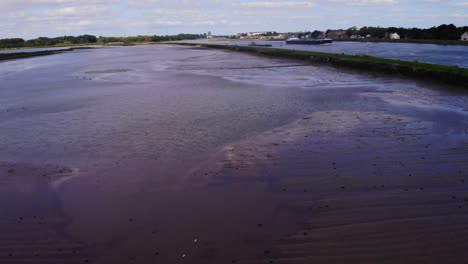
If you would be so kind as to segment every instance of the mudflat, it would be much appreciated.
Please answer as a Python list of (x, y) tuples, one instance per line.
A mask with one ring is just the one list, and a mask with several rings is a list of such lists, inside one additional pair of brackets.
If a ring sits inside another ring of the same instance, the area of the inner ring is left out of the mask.
[(53, 56), (3, 62), (0, 71), (0, 213), (0, 263), (442, 263), (465, 263), (468, 258), (468, 134), (468, 94), (462, 90), (384, 76), (360, 74), (327, 67), (300, 65), (295, 61), (267, 58), (216, 50), (159, 45), (75, 51)]

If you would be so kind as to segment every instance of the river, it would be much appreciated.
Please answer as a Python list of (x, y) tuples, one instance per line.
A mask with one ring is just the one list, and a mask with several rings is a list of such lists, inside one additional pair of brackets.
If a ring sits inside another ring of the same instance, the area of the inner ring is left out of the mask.
[[(468, 46), (452, 45), (421, 44), (411, 43), (360, 42), (354, 42), (336, 41), (332, 44), (318, 45), (288, 45), (283, 41), (255, 41), (259, 44), (271, 44), (275, 48), (293, 49), (331, 53), (357, 55), (363, 55), (408, 61), (415, 61), (468, 68)], [(196, 43), (206, 43), (232, 45), (240, 45), (244, 46), (248, 45), (251, 41), (217, 41), (197, 40)]]

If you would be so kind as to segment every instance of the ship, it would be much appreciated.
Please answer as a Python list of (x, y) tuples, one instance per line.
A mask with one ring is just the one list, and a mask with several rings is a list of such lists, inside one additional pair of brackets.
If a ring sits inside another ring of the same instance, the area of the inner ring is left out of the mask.
[(286, 40), (286, 44), (290, 44), (309, 45), (313, 45), (330, 44), (334, 42), (332, 41), (334, 40), (325, 38), (321, 39), (303, 38), (291, 38)]
[(252, 42), (248, 44), (248, 46), (255, 47), (272, 47), (272, 45), (270, 44), (261, 44), (254, 42)]

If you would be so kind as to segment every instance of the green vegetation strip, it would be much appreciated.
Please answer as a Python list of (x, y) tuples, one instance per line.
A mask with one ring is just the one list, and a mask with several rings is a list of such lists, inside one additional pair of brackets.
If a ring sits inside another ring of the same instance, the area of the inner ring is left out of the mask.
[(373, 57), (369, 56), (351, 55), (327, 53), (295, 50), (267, 48), (227, 45), (205, 44), (202, 45), (190, 43), (174, 43), (191, 46), (201, 46), (211, 48), (245, 52), (255, 54), (278, 57), (297, 59), (314, 63), (322, 63), (340, 67), (376, 72), (391, 74), (397, 74), (408, 77), (442, 82), (448, 84), (459, 85), (468, 88), (468, 69), (452, 66), (439, 65), (426, 63), (405, 61)]
[(73, 48), (58, 50), (51, 50), (32, 52), (26, 52), (6, 53), (0, 53), (0, 61), (7, 60), (19, 59), (24, 58), (28, 58), (32, 57), (49, 55), (62, 53), (64, 52), (71, 51), (79, 49), (93, 49), (90, 47), (75, 47), (77, 48)]

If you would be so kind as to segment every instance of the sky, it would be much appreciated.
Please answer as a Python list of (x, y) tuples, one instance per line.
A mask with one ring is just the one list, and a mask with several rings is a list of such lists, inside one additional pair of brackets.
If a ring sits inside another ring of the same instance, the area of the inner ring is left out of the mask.
[(42, 36), (51, 37), (70, 35), (92, 34), (98, 36), (164, 35), (182, 33), (205, 33), (209, 31), (217, 35), (234, 34), (242, 32), (271, 31), (281, 32), (348, 28), (352, 26), (377, 26), (418, 27), (425, 28), (452, 23), (458, 26), (468, 25), (468, 0), (313, 0), (262, 0), (258, 1), (248, 0), (0, 0), (1, 15), (0, 20), (0, 39), (18, 37), (29, 39)]

